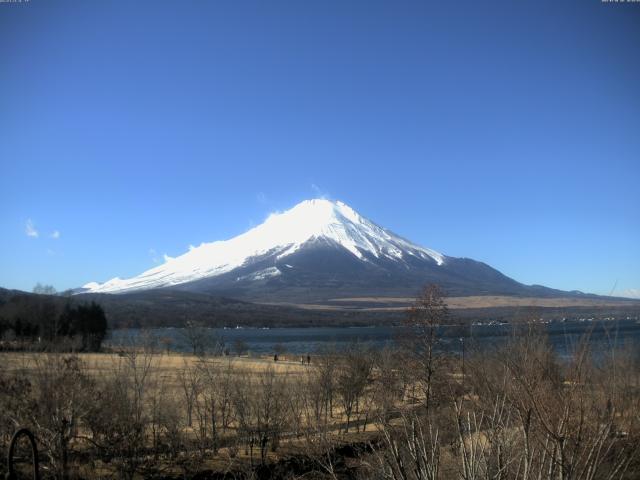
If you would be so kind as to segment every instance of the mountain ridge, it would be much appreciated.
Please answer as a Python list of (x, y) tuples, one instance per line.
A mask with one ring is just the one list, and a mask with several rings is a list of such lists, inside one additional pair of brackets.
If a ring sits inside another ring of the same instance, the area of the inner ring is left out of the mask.
[(75, 293), (126, 293), (163, 288), (221, 295), (254, 302), (286, 301), (295, 303), (320, 302), (337, 297), (413, 295), (424, 283), (440, 284), (448, 295), (499, 295), (551, 297), (584, 294), (522, 284), (484, 263), (468, 258), (450, 257), (432, 249), (418, 245), (367, 219), (343, 202), (320, 199), (306, 200), (283, 212), (270, 215), (265, 222), (232, 239), (202, 244), (175, 258), (167, 258), (164, 263), (129, 279), (115, 278), (103, 283), (89, 282)]
[[(268, 257), (277, 261), (294, 254), (301, 248), (321, 240), (335, 243), (363, 262), (367, 262), (370, 257), (390, 259), (401, 262), (404, 256), (414, 256), (432, 260), (439, 265), (444, 264), (444, 256), (436, 251), (416, 245), (364, 218), (343, 202), (320, 199), (304, 200), (287, 211), (270, 215), (264, 223), (229, 240), (204, 243), (175, 258), (166, 257), (165, 263), (129, 279), (114, 278), (104, 283), (90, 282), (81, 287), (83, 292), (100, 293), (113, 293), (179, 285), (201, 279), (219, 276), (252, 263), (259, 262), (262, 257)], [(282, 272), (276, 265), (271, 265), (271, 271), (262, 272), (264, 276), (275, 276)]]

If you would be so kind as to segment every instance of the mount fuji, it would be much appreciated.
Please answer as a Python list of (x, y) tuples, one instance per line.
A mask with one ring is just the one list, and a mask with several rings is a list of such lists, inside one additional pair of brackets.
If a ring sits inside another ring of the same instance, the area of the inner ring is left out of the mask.
[(264, 223), (232, 239), (202, 244), (175, 258), (166, 257), (165, 263), (128, 279), (115, 278), (104, 283), (91, 282), (78, 289), (76, 293), (103, 293), (120, 294), (155, 289), (179, 290), (191, 292), (209, 293), (258, 302), (321, 302), (342, 297), (411, 296), (425, 283), (431, 282), (440, 284), (449, 295), (501, 295), (554, 297), (568, 293), (537, 286), (526, 286), (506, 276), (484, 263), (465, 258), (450, 257), (411, 242), (365, 218), (343, 202), (321, 199), (306, 200), (282, 213), (272, 214)]

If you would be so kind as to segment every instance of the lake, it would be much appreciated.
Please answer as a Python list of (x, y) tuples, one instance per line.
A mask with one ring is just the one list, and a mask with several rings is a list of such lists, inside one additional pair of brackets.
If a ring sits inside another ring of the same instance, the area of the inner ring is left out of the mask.
[[(356, 344), (362, 344), (376, 348), (392, 345), (396, 338), (406, 330), (401, 327), (385, 326), (362, 327), (264, 328), (220, 328), (202, 329), (201, 336), (222, 339), (226, 348), (233, 352), (235, 343), (243, 342), (252, 354), (273, 354), (276, 347), (293, 354), (310, 354), (330, 348), (344, 350)], [(556, 322), (540, 325), (547, 331), (552, 345), (561, 356), (567, 355), (583, 335), (590, 333), (589, 340), (594, 351), (602, 351), (614, 346), (620, 347), (629, 344), (640, 351), (640, 322), (636, 319), (619, 320)], [(443, 327), (439, 329), (442, 339), (440, 348), (457, 354), (462, 350), (463, 339), (467, 349), (471, 346), (481, 350), (503, 342), (513, 331), (513, 326), (508, 324), (474, 325), (464, 327)], [(186, 353), (191, 348), (184, 328), (157, 328), (148, 330), (133, 329), (112, 331), (107, 344), (112, 346), (125, 345), (140, 345), (151, 342), (159, 348), (165, 348)]]

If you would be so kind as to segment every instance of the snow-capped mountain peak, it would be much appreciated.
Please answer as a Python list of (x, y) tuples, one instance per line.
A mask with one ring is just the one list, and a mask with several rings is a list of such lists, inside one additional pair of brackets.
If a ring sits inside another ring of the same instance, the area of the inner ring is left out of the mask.
[[(204, 243), (175, 258), (166, 257), (165, 263), (129, 279), (115, 278), (101, 284), (91, 282), (83, 286), (83, 292), (108, 292), (113, 293), (171, 286), (224, 274), (249, 264), (256, 259), (272, 256), (274, 264), (298, 251), (314, 241), (324, 241), (342, 248), (363, 262), (383, 258), (402, 263), (408, 255), (441, 265), (445, 262), (445, 256), (435, 251), (417, 246), (368, 220), (344, 203), (322, 199), (305, 200), (285, 212), (271, 214), (264, 223), (230, 240)], [(280, 270), (274, 265), (264, 272), (241, 278), (263, 279), (280, 275)]]

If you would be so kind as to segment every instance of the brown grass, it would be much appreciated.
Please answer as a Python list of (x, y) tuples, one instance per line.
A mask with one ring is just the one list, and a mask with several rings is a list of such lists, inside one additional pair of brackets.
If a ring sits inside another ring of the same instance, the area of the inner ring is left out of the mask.
[[(573, 298), (567, 297), (553, 298), (520, 297), (504, 296), (466, 296), (462, 297), (447, 297), (447, 304), (450, 309), (489, 308), (502, 307), (550, 307), (554, 308), (575, 307), (594, 307), (598, 306), (619, 307), (634, 305), (634, 300), (593, 298)], [(329, 299), (327, 304), (308, 304), (276, 303), (280, 305), (285, 305), (312, 310), (321, 310), (338, 311), (342, 310), (381, 311), (397, 311), (404, 310), (414, 302), (415, 298), (403, 297), (348, 297)], [(363, 304), (379, 304), (379, 306), (361, 305)]]

